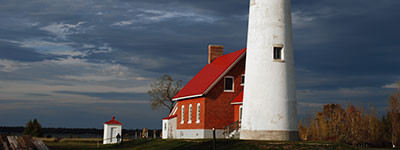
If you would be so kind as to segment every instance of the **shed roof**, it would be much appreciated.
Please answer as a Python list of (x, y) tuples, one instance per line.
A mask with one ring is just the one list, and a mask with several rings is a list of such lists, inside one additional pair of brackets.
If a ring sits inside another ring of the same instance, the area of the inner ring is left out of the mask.
[(115, 120), (115, 117), (113, 115), (112, 120), (110, 120), (104, 123), (105, 124), (109, 124), (112, 125), (110, 124), (115, 125), (122, 125), (122, 123), (118, 122), (120, 121)]
[(177, 117), (177, 115), (173, 115), (168, 117), (163, 118), (163, 120), (169, 120), (173, 118)]
[(230, 103), (234, 105), (238, 104), (242, 104), (243, 102), (243, 94), (244, 92), (243, 91)]

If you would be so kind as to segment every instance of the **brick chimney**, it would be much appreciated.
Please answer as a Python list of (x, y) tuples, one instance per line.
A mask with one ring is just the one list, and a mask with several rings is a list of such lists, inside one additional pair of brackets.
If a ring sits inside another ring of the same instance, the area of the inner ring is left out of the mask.
[(209, 64), (215, 59), (218, 57), (223, 55), (223, 52), (224, 46), (220, 45), (209, 45), (208, 47), (209, 51), (207, 52), (209, 52), (208, 63)]

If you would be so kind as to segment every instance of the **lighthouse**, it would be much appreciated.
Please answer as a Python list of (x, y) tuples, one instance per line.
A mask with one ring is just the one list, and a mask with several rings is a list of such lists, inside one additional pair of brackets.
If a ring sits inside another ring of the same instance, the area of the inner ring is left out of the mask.
[(294, 56), (292, 43), (292, 34), (291, 9), (290, 0), (250, 0), (250, 6), (248, 32), (248, 36), (245, 73), (246, 73), (243, 104), (242, 123), (240, 139), (251, 140), (276, 140), (281, 141), (294, 140), (298, 140), (298, 138), (295, 77), (294, 70)]

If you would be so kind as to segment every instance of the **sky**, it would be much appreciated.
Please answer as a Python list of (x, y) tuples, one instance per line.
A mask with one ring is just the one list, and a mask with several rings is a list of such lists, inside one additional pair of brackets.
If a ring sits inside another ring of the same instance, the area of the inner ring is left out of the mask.
[[(249, 0), (243, 0), (144, 0), (0, 0), (0, 119), (0, 126), (24, 126), (28, 120), (35, 118), (45, 127), (92, 128), (102, 128), (104, 122), (110, 120), (113, 115), (124, 124), (124, 128), (161, 128), (161, 118), (167, 116), (167, 110), (152, 110), (146, 93), (150, 89), (149, 85), (162, 75), (167, 74), (186, 83), (207, 64), (207, 45), (212, 44), (224, 45), (226, 54), (246, 47)], [(374, 107), (380, 115), (386, 111), (388, 96), (395, 91), (395, 83), (400, 80), (400, 27), (400, 0), (292, 0), (293, 31), (295, 56), (298, 112), (300, 119), (305, 119), (321, 109), (323, 104), (334, 103), (345, 105), (353, 104), (365, 107)]]

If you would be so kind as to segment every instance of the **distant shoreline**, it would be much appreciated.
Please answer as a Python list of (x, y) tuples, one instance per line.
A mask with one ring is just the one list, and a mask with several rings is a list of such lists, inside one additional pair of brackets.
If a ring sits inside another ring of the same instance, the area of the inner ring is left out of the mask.
[[(103, 129), (93, 128), (70, 128), (55, 127), (51, 128), (42, 128), (44, 133), (44, 137), (60, 137), (64, 138), (68, 137), (79, 138), (93, 138), (102, 137), (103, 135)], [(0, 126), (0, 134), (13, 135), (22, 135), (25, 128), (26, 127), (18, 126), (13, 127), (11, 126)], [(142, 129), (123, 129), (122, 133), (125, 135), (129, 135), (131, 136), (135, 134), (135, 133), (142, 132)], [(157, 130), (157, 134), (158, 133), (162, 130), (160, 129), (147, 129), (149, 130), (149, 134), (152, 135), (153, 130)]]

